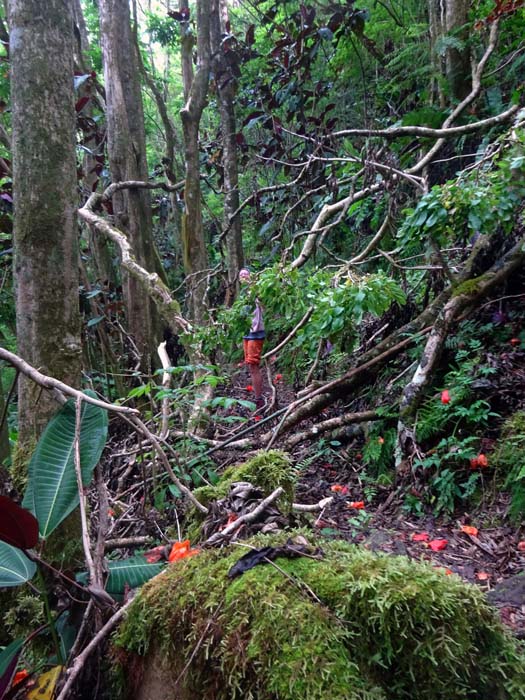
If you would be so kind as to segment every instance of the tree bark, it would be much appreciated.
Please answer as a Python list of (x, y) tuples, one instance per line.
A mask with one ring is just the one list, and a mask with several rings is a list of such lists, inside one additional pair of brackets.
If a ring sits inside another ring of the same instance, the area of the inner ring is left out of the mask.
[[(226, 60), (226, 56), (221, 40), (225, 33), (224, 21), (227, 17), (227, 9), (220, 0), (211, 0), (210, 34), (213, 59), (213, 69), (221, 124), (222, 146), (223, 190), (225, 194), (224, 204), (223, 227), (225, 235), (228, 286), (226, 302), (232, 304), (238, 290), (238, 275), (244, 264), (244, 257), (240, 213), (236, 213), (239, 207), (238, 156), (236, 137), (235, 96), (237, 81), (232, 68)], [(230, 51), (231, 55), (235, 61), (234, 51)]]
[[(186, 103), (181, 112), (184, 139), (185, 161), (185, 185), (184, 196), (185, 210), (182, 217), (182, 241), (183, 259), (186, 276), (186, 291), (190, 318), (198, 324), (204, 323), (207, 310), (207, 278), (208, 258), (202, 220), (199, 150), (199, 129), (201, 116), (206, 103), (208, 90), (210, 66), (210, 0), (197, 0), (197, 71), (192, 75), (192, 42), (186, 29), (186, 37), (182, 43), (182, 58), (184, 89)], [(181, 0), (181, 9), (188, 9), (187, 0)]]
[[(18, 351), (23, 358), (46, 373), (73, 386), (78, 386), (80, 379), (80, 323), (78, 297), (77, 183), (75, 153), (75, 115), (73, 85), (73, 61), (74, 45), (72, 4), (59, 0), (50, 0), (44, 4), (39, 0), (10, 0), (9, 9), (13, 138), (15, 283)], [(22, 377), (19, 383), (19, 444), (20, 454), (33, 443), (56, 408), (53, 398)]]
[[(107, 128), (109, 163), (112, 181), (138, 180), (147, 181), (148, 176), (142, 99), (138, 77), (139, 73), (130, 22), (129, 0), (100, 0), (99, 7), (107, 107)], [(113, 209), (118, 226), (127, 233), (137, 260), (145, 269), (163, 275), (162, 268), (155, 247), (152, 232), (152, 217), (149, 192), (145, 190), (122, 190), (115, 193), (113, 200)], [(128, 326), (142, 357), (143, 369), (149, 366), (148, 357), (153, 357), (157, 343), (158, 319), (154, 307), (144, 295), (141, 287), (133, 277), (123, 273), (123, 286)]]

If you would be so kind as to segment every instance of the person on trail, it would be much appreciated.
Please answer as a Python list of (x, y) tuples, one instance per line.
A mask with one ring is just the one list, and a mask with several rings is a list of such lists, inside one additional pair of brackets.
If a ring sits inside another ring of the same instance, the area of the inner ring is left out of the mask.
[[(243, 336), (244, 360), (249, 369), (252, 384), (254, 390), (256, 409), (261, 409), (264, 405), (264, 400), (262, 394), (262, 375), (260, 367), (261, 356), (265, 335), (263, 316), (263, 308), (258, 298), (256, 298), (252, 316), (250, 329), (247, 335)], [(239, 281), (243, 284), (251, 284), (252, 280), (250, 271), (244, 267), (239, 273)]]

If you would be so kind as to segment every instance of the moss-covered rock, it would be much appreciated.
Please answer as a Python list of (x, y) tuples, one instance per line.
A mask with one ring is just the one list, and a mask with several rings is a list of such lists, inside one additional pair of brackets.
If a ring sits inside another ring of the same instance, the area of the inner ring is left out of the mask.
[[(465, 698), (484, 700), (525, 698), (525, 672), (520, 648), (507, 634), (478, 589), (428, 566), (404, 558), (375, 554), (340, 541), (322, 542), (323, 558), (278, 559), (276, 565), (257, 566), (233, 581), (226, 576), (231, 566), (246, 552), (238, 546), (205, 552), (173, 566), (144, 587), (115, 639), (126, 678), (142, 678), (130, 690), (131, 697), (142, 700), (161, 696), (166, 700), (397, 700), (447, 700)], [(259, 536), (250, 542), (257, 547), (285, 541), (287, 534), (271, 538)]]
[[(197, 488), (194, 492), (195, 497), (204, 505), (208, 507), (212, 503), (224, 498), (229, 494), (232, 484), (238, 482), (249, 482), (260, 489), (265, 497), (279, 487), (284, 488), (284, 493), (280, 500), (280, 505), (284, 511), (290, 510), (294, 497), (298, 474), (288, 455), (280, 450), (270, 450), (258, 453), (245, 463), (231, 466), (225, 470), (216, 484)], [(185, 528), (191, 541), (196, 543), (200, 538), (200, 527), (204, 517), (196, 508), (188, 513), (185, 524)]]

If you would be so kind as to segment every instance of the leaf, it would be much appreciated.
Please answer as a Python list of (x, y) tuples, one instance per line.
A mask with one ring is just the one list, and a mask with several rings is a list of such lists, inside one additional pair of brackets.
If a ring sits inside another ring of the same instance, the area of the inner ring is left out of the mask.
[(437, 540), (433, 540), (428, 543), (428, 547), (433, 551), (440, 551), (446, 549), (448, 542), (446, 539), (435, 539)]
[(53, 698), (57, 682), (63, 669), (63, 666), (55, 666), (48, 671), (36, 677), (36, 683), (27, 694), (28, 700), (50, 700)]
[(10, 545), (4, 542), (0, 542), (0, 588), (5, 587), (12, 587), (20, 585), (31, 579), (36, 571), (36, 564), (33, 562), (17, 548)]
[(21, 653), (24, 641), (24, 639), (19, 639), (12, 642), (0, 652), (0, 700), (2, 699), (9, 688), (15, 673), (19, 657)]
[(21, 549), (29, 549), (35, 546), (38, 541), (38, 523), (35, 517), (27, 510), (19, 506), (9, 498), (0, 495), (0, 540)]
[[(79, 502), (79, 498), (74, 463), (75, 413), (75, 401), (70, 399), (50, 421), (40, 439), (28, 467), (29, 481), (23, 504), (34, 513), (39, 523), (41, 537), (46, 539), (60, 523), (72, 512)], [(103, 409), (83, 401), (81, 413), (80, 446), (80, 457), (83, 486), (87, 485), (91, 479), (93, 470), (98, 462), (107, 438), (108, 420), (107, 412)]]
[(106, 586), (106, 591), (111, 595), (123, 593), (126, 587), (135, 588), (139, 587), (144, 583), (158, 574), (165, 568), (165, 563), (147, 563), (145, 559), (141, 554), (124, 560), (109, 562), (109, 575)]
[(430, 538), (427, 532), (424, 532), (420, 533), (415, 533), (413, 534), (411, 539), (416, 542), (428, 542)]
[(478, 528), (477, 528), (473, 526), (463, 525), (461, 528), (461, 532), (465, 533), (465, 534), (473, 536), (477, 536), (478, 534)]

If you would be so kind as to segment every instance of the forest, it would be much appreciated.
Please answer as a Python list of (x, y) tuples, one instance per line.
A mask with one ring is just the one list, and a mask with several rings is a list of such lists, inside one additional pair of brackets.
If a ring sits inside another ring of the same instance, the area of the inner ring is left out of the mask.
[(126, 0), (1, 0), (0, 5), (0, 616), (0, 700), (106, 700), (518, 700), (525, 695), (525, 0), (507, 0)]

